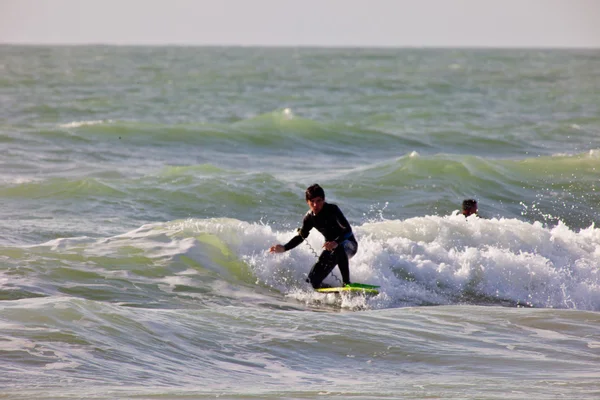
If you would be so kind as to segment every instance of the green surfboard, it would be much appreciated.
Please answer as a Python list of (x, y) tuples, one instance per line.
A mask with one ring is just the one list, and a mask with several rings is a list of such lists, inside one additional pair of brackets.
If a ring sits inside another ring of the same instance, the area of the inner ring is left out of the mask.
[(357, 283), (351, 283), (342, 287), (320, 288), (314, 290), (320, 293), (349, 293), (364, 294), (375, 295), (379, 294), (378, 287), (380, 286)]

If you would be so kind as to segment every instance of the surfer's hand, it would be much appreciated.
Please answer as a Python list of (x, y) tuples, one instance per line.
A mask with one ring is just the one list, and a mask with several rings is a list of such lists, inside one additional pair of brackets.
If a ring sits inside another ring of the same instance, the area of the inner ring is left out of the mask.
[(330, 242), (326, 242), (322, 247), (328, 251), (333, 251), (336, 247), (337, 249), (338, 243), (334, 241), (328, 241)]
[(271, 246), (269, 250), (270, 253), (280, 253), (285, 252), (285, 249), (283, 245), (279, 244), (276, 244), (278, 245)]

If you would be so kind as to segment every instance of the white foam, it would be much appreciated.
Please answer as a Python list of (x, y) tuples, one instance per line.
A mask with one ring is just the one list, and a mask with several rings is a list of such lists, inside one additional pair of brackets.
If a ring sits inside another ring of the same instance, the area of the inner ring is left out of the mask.
[[(572, 231), (562, 223), (550, 228), (536, 222), (532, 224), (515, 219), (486, 219), (454, 215), (446, 217), (430, 216), (400, 220), (369, 223), (354, 228), (359, 241), (359, 251), (351, 261), (351, 277), (353, 281), (380, 285), (388, 300), (378, 299), (380, 306), (400, 303), (413, 304), (440, 304), (479, 299), (483, 301), (506, 301), (543, 307), (569, 308), (600, 310), (600, 274), (597, 267), (600, 256), (600, 230), (592, 226), (579, 232)], [(302, 244), (292, 251), (276, 255), (264, 253), (269, 243), (285, 243), (295, 232), (275, 232), (262, 226), (262, 238), (257, 239), (256, 232), (248, 232), (250, 243), (237, 248), (260, 280), (284, 292), (290, 292), (302, 287), (306, 274), (316, 259), (306, 245)], [(308, 242), (316, 251), (320, 249), (322, 238), (318, 233), (310, 235)], [(336, 284), (336, 280), (330, 277), (325, 281)], [(340, 278), (336, 268), (333, 272)]]
[[(398, 220), (385, 220), (353, 226), (360, 248), (351, 262), (351, 281), (380, 285), (380, 294), (372, 298), (347, 300), (346, 306), (386, 307), (404, 305), (506, 302), (541, 307), (600, 310), (600, 272), (597, 267), (600, 256), (600, 230), (593, 225), (578, 232), (561, 223), (551, 228), (538, 222), (530, 223), (514, 219), (486, 219), (474, 217), (465, 218), (457, 213), (449, 216), (429, 216)], [(323, 238), (316, 230), (298, 247), (282, 254), (270, 254), (267, 249), (275, 243), (285, 243), (296, 234), (293, 230), (278, 231), (267, 225), (224, 218), (203, 220), (193, 219), (162, 224), (150, 224), (125, 234), (104, 239), (76, 238), (54, 240), (43, 244), (53, 250), (82, 252), (86, 255), (108, 256), (122, 253), (124, 247), (138, 251), (158, 264), (170, 265), (179, 256), (184, 255), (233, 284), (240, 278), (246, 284), (265, 285), (300, 301), (329, 301), (321, 295), (317, 296), (305, 280), (321, 249)], [(166, 277), (158, 283), (167, 291), (178, 285), (193, 285), (194, 271), (189, 269)], [(338, 268), (324, 282), (333, 285), (341, 283)], [(249, 268), (250, 275), (237, 269)], [(103, 273), (124, 273), (120, 270)]]
[(0, 179), (3, 183), (10, 185), (20, 185), (43, 181), (42, 180), (41, 178), (25, 176), (2, 176)]
[(59, 125), (59, 127), (64, 128), (76, 128), (84, 126), (90, 126), (115, 122), (111, 120), (90, 120), (88, 121), (75, 121), (68, 123)]
[(294, 118), (294, 114), (293, 114), (291, 109), (289, 108), (285, 108), (282, 113), (285, 119), (290, 120)]

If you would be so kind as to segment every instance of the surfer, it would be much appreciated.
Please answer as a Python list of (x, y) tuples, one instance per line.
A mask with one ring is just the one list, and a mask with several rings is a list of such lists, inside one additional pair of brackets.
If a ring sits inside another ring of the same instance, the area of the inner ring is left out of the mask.
[(472, 199), (464, 199), (462, 203), (462, 208), (461, 213), (466, 217), (473, 215), (478, 216), (478, 204), (476, 200)]
[(307, 281), (316, 289), (322, 287), (321, 283), (337, 265), (341, 273), (344, 285), (350, 284), (349, 261), (357, 252), (358, 246), (349, 223), (337, 205), (325, 202), (325, 194), (323, 188), (317, 184), (313, 184), (305, 190), (305, 198), (310, 210), (305, 214), (302, 226), (296, 235), (284, 245), (278, 244), (270, 246), (269, 253), (281, 253), (295, 248), (307, 238), (312, 228), (316, 228), (325, 238), (324, 249), (309, 273)]

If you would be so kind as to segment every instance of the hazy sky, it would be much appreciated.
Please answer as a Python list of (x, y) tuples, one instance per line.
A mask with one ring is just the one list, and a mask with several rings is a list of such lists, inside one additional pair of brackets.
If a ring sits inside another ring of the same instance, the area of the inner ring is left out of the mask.
[(0, 43), (62, 43), (240, 45), (345, 46), (395, 46), (544, 47), (600, 47), (600, 0), (116, 0), (0, 0)]

